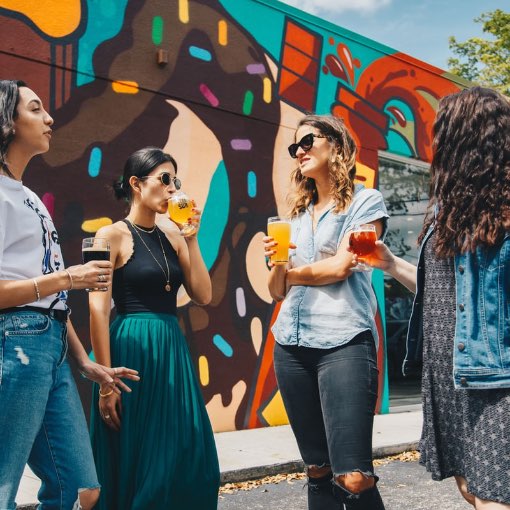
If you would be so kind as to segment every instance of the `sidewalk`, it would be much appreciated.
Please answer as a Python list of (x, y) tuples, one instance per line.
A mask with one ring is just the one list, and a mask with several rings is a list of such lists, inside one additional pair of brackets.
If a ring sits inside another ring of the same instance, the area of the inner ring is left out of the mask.
[[(214, 434), (219, 457), (222, 483), (243, 481), (270, 475), (300, 470), (302, 466), (298, 449), (289, 425)], [(422, 426), (421, 405), (401, 406), (388, 414), (375, 416), (373, 443), (374, 457), (382, 457), (417, 448)], [(34, 508), (33, 504), (37, 501), (37, 493), (40, 481), (27, 468), (22, 479), (17, 499), (18, 506), (26, 510)]]

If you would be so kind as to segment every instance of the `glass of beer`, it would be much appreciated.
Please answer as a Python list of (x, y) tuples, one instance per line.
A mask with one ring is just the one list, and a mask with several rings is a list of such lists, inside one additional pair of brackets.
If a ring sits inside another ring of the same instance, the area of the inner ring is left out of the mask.
[(181, 235), (187, 237), (195, 234), (197, 230), (195, 226), (189, 223), (189, 219), (193, 216), (193, 202), (183, 191), (176, 191), (168, 201), (168, 214), (171, 220), (180, 225), (183, 225), (181, 229)]
[[(110, 261), (110, 245), (108, 240), (104, 238), (90, 237), (82, 240), (82, 260), (84, 264), (85, 264), (93, 260), (97, 260)], [(102, 288), (100, 289), (93, 288), (95, 289), (86, 289), (87, 292), (98, 290), (107, 290)]]
[(291, 235), (291, 226), (290, 221), (278, 216), (268, 218), (268, 236), (272, 237), (277, 244), (275, 254), (271, 256), (271, 261), (276, 265), (286, 264), (289, 259), (289, 247)]
[(375, 243), (377, 240), (377, 235), (375, 225), (371, 224), (364, 224), (360, 225), (356, 225), (351, 232), (349, 239), (349, 244), (352, 251), (354, 253), (359, 257), (359, 261), (356, 267), (351, 268), (351, 271), (370, 271), (372, 268), (361, 261), (361, 257), (368, 255), (374, 251), (375, 247)]

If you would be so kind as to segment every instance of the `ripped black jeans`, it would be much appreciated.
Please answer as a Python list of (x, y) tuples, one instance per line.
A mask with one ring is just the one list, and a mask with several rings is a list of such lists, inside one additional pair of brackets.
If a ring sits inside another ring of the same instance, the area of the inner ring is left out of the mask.
[[(330, 349), (321, 349), (296, 346), (282, 346), (275, 343), (274, 356), (274, 366), (280, 391), (301, 455), (306, 466), (330, 466), (334, 477), (340, 475), (357, 471), (369, 476), (375, 476), (372, 461), (372, 436), (374, 413), (377, 399), (378, 377), (377, 360), (374, 338), (369, 330), (359, 334), (346, 345)], [(326, 509), (343, 508), (340, 504), (345, 502), (346, 508), (365, 508), (354, 501), (360, 497), (349, 498), (349, 492), (334, 490), (331, 483), (321, 485), (316, 492), (323, 490), (323, 501), (315, 507)], [(313, 508), (312, 495), (309, 487), (309, 508)], [(384, 508), (381, 503), (372, 508)], [(371, 505), (365, 507), (370, 510)]]

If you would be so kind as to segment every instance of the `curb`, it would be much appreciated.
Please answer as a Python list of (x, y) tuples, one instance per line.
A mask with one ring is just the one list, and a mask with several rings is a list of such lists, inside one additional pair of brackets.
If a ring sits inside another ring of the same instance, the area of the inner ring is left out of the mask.
[[(300, 472), (304, 470), (304, 465), (301, 459), (269, 465), (265, 465), (235, 470), (227, 471), (221, 473), (221, 484), (242, 482), (280, 474)], [(373, 458), (381, 458), (402, 453), (406, 451), (417, 450), (419, 442), (414, 440), (413, 442), (403, 443), (395, 445), (381, 446), (373, 448)], [(37, 504), (22, 505), (17, 507), (18, 510), (37, 510)]]

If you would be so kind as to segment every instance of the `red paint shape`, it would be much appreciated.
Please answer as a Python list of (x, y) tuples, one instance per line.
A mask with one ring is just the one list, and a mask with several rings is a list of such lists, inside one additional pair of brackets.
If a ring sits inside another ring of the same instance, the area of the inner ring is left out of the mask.
[(332, 37), (331, 36), (328, 40), (329, 44), (332, 45), (334, 44), (334, 38)]
[(325, 74), (329, 74), (329, 69), (325, 64), (322, 68), (323, 73)]
[(386, 109), (394, 116), (398, 123), (401, 127), (405, 127), (407, 125), (407, 121), (403, 113), (397, 107), (391, 106)]
[(54, 209), (55, 201), (54, 195), (51, 193), (45, 193), (42, 197), (42, 201), (45, 206), (47, 209), (51, 217), (53, 217), (54, 213)]
[(343, 65), (340, 61), (335, 55), (330, 54), (325, 57), (326, 64), (329, 69), (334, 76), (347, 82), (349, 82), (348, 77)]
[(337, 47), (337, 52), (343, 65), (345, 70), (350, 78), (349, 82), (352, 84), (354, 81), (354, 73), (352, 57), (351, 53), (348, 47), (344, 43), (339, 43)]

